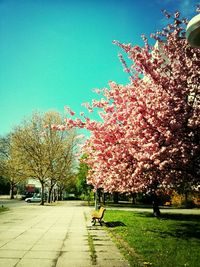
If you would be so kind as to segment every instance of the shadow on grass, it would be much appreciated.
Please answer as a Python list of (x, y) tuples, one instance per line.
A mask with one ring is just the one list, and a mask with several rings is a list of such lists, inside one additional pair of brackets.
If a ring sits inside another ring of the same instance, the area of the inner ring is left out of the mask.
[(200, 215), (194, 214), (172, 214), (166, 213), (164, 214), (163, 215), (162, 213), (161, 218), (166, 219), (174, 220), (179, 221), (199, 221), (200, 223)]
[[(147, 231), (159, 234), (160, 238), (165, 238), (169, 236), (177, 238), (185, 239), (187, 240), (192, 238), (199, 239), (200, 239), (200, 215), (177, 214), (168, 214), (164, 213), (166, 214), (161, 214), (160, 221), (164, 220), (173, 222), (168, 225), (168, 229), (166, 230), (158, 229), (148, 229)], [(147, 218), (149, 219), (150, 217), (153, 218), (153, 214), (146, 212), (148, 213), (138, 213), (140, 217)]]
[[(164, 220), (168, 220), (183, 221), (187, 221), (200, 222), (200, 215), (194, 214), (183, 214), (175, 213), (177, 214), (173, 213), (162, 213), (162, 211), (161, 210), (161, 215), (159, 219)], [(146, 212), (137, 212), (138, 215), (140, 215), (140, 217), (145, 217), (149, 218), (150, 217), (156, 217), (152, 214), (154, 213)]]
[(109, 228), (119, 227), (120, 226), (126, 226), (123, 222), (119, 221), (113, 221), (111, 222), (104, 222), (104, 225)]
[(177, 224), (170, 226), (168, 230), (167, 231), (163, 230), (164, 231), (156, 229), (148, 230), (147, 231), (159, 234), (160, 237), (162, 238), (171, 237), (188, 240), (192, 238), (199, 239), (200, 239), (200, 226), (197, 224), (181, 223), (183, 224)]

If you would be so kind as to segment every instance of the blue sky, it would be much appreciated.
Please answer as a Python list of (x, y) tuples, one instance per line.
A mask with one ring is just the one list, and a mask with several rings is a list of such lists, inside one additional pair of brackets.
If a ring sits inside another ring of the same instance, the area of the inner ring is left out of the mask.
[(21, 0), (0, 0), (0, 102), (0, 136), (4, 135), (10, 132), (14, 126), (20, 124), (25, 117), (29, 117), (36, 110), (44, 112), (50, 110), (56, 110), (64, 114), (64, 105), (70, 106), (76, 112), (84, 111), (81, 103), (90, 101), (96, 96), (92, 89), (106, 87), (110, 80), (125, 84), (129, 82), (127, 74), (123, 72), (122, 67), (117, 55), (120, 49), (111, 43), (114, 39), (121, 42), (142, 45), (141, 34), (147, 35), (163, 27), (163, 16), (160, 9), (166, 9), (172, 12), (178, 9), (189, 19), (194, 15), (194, 5), (200, 1), (190, 0), (151, 0), (103, 0), (99, 1), (93, 0)]

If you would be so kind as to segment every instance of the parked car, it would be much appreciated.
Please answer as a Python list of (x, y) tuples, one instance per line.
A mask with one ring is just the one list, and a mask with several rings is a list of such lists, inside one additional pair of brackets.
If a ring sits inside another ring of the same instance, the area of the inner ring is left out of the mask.
[(34, 196), (34, 193), (30, 192), (26, 192), (26, 193), (21, 195), (21, 200), (25, 200), (26, 198), (30, 198)]
[(24, 200), (28, 203), (41, 202), (41, 196), (39, 195), (35, 195), (32, 197), (27, 198)]

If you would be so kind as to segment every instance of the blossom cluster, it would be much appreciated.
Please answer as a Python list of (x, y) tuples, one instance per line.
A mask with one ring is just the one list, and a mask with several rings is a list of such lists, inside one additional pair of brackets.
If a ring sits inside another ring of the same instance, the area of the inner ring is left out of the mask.
[[(190, 47), (184, 36), (185, 20), (180, 18), (179, 11), (172, 15), (164, 11), (165, 15), (173, 21), (161, 31), (151, 36), (158, 42), (156, 46), (152, 47), (148, 44), (147, 38), (143, 35), (144, 47), (122, 44), (116, 41), (114, 42), (123, 49), (133, 63), (129, 68), (120, 54), (121, 60), (126, 72), (130, 75), (130, 83), (126, 85), (120, 85), (113, 82), (109, 82), (109, 88), (95, 91), (102, 96), (102, 100), (93, 100), (91, 104), (85, 103), (89, 113), (98, 108), (101, 120), (95, 121), (87, 117), (82, 113), (82, 119), (66, 119), (64, 126), (58, 126), (59, 131), (67, 127), (74, 127), (85, 128), (91, 132), (91, 136), (84, 145), (84, 151), (87, 155), (85, 161), (90, 167), (88, 178), (88, 183), (92, 184), (95, 189), (103, 187), (105, 191), (132, 192), (146, 191), (150, 188), (160, 187), (167, 188), (171, 185), (184, 183), (199, 184), (200, 170), (200, 105), (199, 101), (200, 89), (200, 50)], [(69, 114), (75, 115), (69, 108)]]

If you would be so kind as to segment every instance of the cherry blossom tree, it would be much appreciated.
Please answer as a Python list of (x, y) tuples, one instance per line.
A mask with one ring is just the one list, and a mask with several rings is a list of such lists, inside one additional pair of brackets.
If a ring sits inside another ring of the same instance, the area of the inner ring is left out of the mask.
[[(130, 75), (130, 83), (126, 85), (120, 85), (113, 82), (109, 83), (109, 89), (95, 90), (102, 98), (85, 104), (89, 112), (98, 111), (100, 118), (98, 122), (87, 117), (81, 112), (82, 119), (66, 119), (66, 124), (62, 127), (76, 127), (85, 128), (91, 132), (91, 136), (87, 141), (84, 147), (84, 151), (87, 155), (86, 162), (89, 167), (88, 183), (93, 185), (95, 190), (101, 188), (108, 192), (139, 192), (143, 191), (155, 193), (159, 190), (166, 190), (175, 186), (189, 188), (200, 185), (200, 80), (200, 50), (190, 46), (185, 39), (185, 30), (188, 20), (180, 18), (179, 11), (172, 15), (163, 10), (164, 15), (169, 19), (169, 24), (161, 31), (150, 36), (157, 41), (157, 46), (151, 46), (146, 37), (142, 36), (144, 43), (144, 47), (134, 46), (114, 41), (128, 56), (132, 63), (129, 68), (121, 53), (119, 56), (125, 71)], [(69, 113), (74, 116), (73, 110), (68, 109)]]

